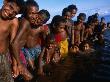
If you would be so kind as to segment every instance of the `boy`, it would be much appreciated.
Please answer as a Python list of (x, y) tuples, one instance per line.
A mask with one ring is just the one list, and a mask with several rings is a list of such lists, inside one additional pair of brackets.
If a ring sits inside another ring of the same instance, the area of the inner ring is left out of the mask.
[[(1, 65), (0, 69), (1, 67), (0, 72), (0, 82), (14, 82), (11, 74), (11, 69), (9, 65), (9, 61), (6, 61), (9, 59), (7, 59), (9, 51), (10, 53), (14, 53), (13, 52), (12, 44), (17, 32), (18, 28), (18, 19), (15, 17), (19, 11), (19, 8), (15, 2), (10, 1), (10, 2), (5, 3), (2, 7), (1, 11), (0, 12), (0, 27), (1, 25), (0, 30), (0, 46), (1, 44), (0, 49), (0, 67)], [(14, 54), (10, 56), (14, 57), (16, 59), (18, 67), (18, 70), (22, 71), (24, 70), (21, 63), (20, 62), (19, 55)], [(13, 60), (12, 67), (14, 66), (14, 62)]]

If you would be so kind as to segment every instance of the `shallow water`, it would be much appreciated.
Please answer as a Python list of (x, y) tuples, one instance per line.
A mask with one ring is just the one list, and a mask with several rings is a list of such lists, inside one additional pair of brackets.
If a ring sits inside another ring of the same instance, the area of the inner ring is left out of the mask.
[[(105, 45), (105, 47), (98, 46), (98, 48), (96, 48), (96, 51), (100, 52), (98, 54), (98, 55), (97, 59), (99, 63), (95, 64), (92, 68), (92, 64), (90, 63), (87, 65), (86, 62), (84, 63), (81, 62), (85, 62), (81, 60), (83, 58), (78, 58), (77, 62), (78, 61), (80, 62), (76, 63), (80, 65), (78, 65), (72, 66), (68, 65), (69, 61), (67, 64), (64, 64), (69, 67), (69, 68), (68, 68), (64, 70), (63, 69), (66, 67), (61, 67), (64, 68), (61, 70), (63, 71), (70, 70), (75, 70), (73, 71), (69, 71), (74, 73), (69, 73), (71, 76), (71, 74), (73, 75), (64, 81), (62, 82), (67, 82), (80, 81), (84, 80), (89, 81), (94, 80), (92, 81), (97, 80), (103, 80), (107, 81), (110, 80), (110, 29), (106, 29), (104, 33)], [(64, 77), (61, 79), (65, 78), (64, 79), (68, 76)], [(82, 64), (86, 64), (86, 65), (81, 65)], [(74, 68), (70, 69), (72, 67), (73, 67), (75, 68), (73, 69)], [(61, 77), (60, 75), (59, 73), (59, 77)], [(64, 73), (61, 74), (64, 75)], [(85, 66), (87, 67), (84, 67)]]

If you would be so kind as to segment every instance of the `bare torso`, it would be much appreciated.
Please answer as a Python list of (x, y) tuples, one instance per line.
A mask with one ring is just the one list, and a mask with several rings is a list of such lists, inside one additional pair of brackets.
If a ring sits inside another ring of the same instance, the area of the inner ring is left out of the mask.
[(5, 21), (1, 19), (0, 20), (0, 53), (6, 53), (8, 50), (9, 45), (9, 41), (10, 29), (10, 21), (8, 20), (6, 21), (5, 19)]
[(74, 29), (74, 43), (79, 44), (81, 40), (82, 42), (83, 40), (83, 34), (85, 27), (83, 23), (76, 23)]
[(39, 38), (40, 40), (39, 36), (39, 32), (37, 35), (35, 30), (37, 29), (31, 29), (28, 37), (27, 36), (26, 47), (31, 48), (32, 48), (39, 44)]
[(77, 24), (79, 25), (75, 25), (74, 32), (74, 37), (75, 43), (79, 43), (80, 41), (80, 33), (82, 26), (81, 28), (81, 24)]
[[(38, 36), (39, 32), (39, 28), (37, 29), (32, 29), (30, 24), (28, 20), (24, 18), (21, 20), (21, 24), (17, 38), (17, 41), (21, 44), (19, 45), (21, 49), (22, 47), (31, 48), (32, 48), (36, 46), (38, 43), (38, 39), (39, 41)], [(38, 35), (37, 33), (38, 31)]]

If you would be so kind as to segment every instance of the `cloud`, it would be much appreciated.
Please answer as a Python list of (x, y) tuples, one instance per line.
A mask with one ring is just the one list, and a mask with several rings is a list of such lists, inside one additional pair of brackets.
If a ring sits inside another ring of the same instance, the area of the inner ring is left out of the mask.
[(87, 16), (89, 16), (95, 13), (99, 13), (99, 15), (105, 15), (110, 14), (110, 7), (106, 6), (101, 6), (101, 7), (90, 9), (78, 11), (78, 13), (83, 12), (87, 14)]

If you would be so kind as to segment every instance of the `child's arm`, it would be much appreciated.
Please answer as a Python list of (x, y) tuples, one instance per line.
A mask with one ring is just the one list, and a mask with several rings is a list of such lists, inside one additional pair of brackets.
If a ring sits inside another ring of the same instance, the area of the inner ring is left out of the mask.
[(44, 48), (38, 58), (38, 75), (43, 75), (43, 67), (42, 62), (45, 51), (45, 48)]
[(82, 25), (81, 35), (80, 39), (81, 43), (84, 39), (84, 35), (85, 27), (86, 26)]
[(71, 40), (72, 43), (70, 44), (74, 44), (74, 25), (72, 28), (72, 42)]
[(87, 29), (84, 33), (84, 39), (85, 41), (88, 37), (88, 31)]
[(46, 64), (49, 64), (50, 62), (50, 55), (51, 51), (47, 49), (46, 50), (47, 54), (46, 55)]

